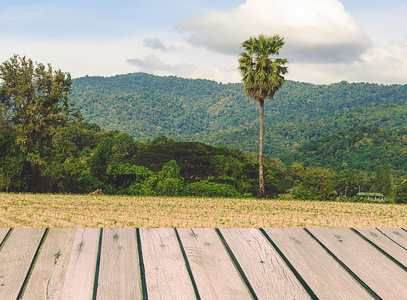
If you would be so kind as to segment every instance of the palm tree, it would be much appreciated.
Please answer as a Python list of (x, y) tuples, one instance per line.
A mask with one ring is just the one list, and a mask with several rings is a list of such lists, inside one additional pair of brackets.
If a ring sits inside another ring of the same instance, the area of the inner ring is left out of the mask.
[(271, 58), (272, 55), (279, 55), (279, 50), (284, 44), (284, 38), (277, 35), (270, 37), (263, 35), (256, 37), (251, 37), (241, 44), (242, 51), (239, 58), (239, 69), (242, 76), (242, 82), (244, 86), (246, 94), (250, 97), (255, 99), (260, 105), (260, 118), (259, 175), (260, 199), (266, 196), (265, 192), (263, 170), (263, 131), (264, 109), (264, 101), (269, 98), (273, 98), (274, 94), (285, 82), (283, 75), (288, 72), (287, 67), (283, 65), (288, 63), (287, 59), (277, 58)]

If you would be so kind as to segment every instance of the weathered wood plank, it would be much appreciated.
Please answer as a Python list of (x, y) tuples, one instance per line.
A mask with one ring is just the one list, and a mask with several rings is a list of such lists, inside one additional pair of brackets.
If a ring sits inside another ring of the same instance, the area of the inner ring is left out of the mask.
[(349, 229), (343, 228), (324, 229), (315, 228), (309, 230), (317, 238), (363, 281), (366, 284), (376, 293), (381, 297), (385, 299), (407, 299), (407, 273), (366, 241), (355, 233)]
[(238, 229), (227, 229), (225, 228), (220, 230), (228, 245), (239, 263), (259, 299), (310, 299), (310, 297), (303, 287), (275, 250), (261, 233), (256, 228)]
[(407, 267), (407, 249), (402, 248), (380, 232), (378, 230), (370, 228), (359, 228), (354, 230), (356, 230), (371, 241), (380, 248), (387, 253), (406, 267)]
[(407, 249), (407, 232), (399, 228), (379, 228), (378, 230), (400, 245), (406, 249)]
[(251, 295), (246, 287), (214, 229), (207, 228), (187, 229), (178, 229), (178, 231), (190, 265), (198, 290), (199, 294), (202, 299), (250, 299)]
[(61, 295), (61, 299), (84, 300), (92, 299), (97, 258), (100, 233), (100, 229), (94, 228), (79, 228), (76, 232), (66, 273)]
[(97, 300), (108, 299), (142, 299), (140, 268), (137, 248), (136, 231), (134, 228), (125, 228), (119, 229), (107, 228), (103, 230), (102, 245), (100, 263), (97, 296)]
[(147, 229), (140, 229), (140, 235), (141, 243), (148, 297), (152, 299), (194, 299), (195, 295), (191, 281), (187, 271), (186, 266), (174, 229), (168, 228)]
[(0, 228), (0, 245), (7, 234), (10, 229), (8, 228)]
[(370, 299), (373, 297), (354, 280), (347, 273), (323, 248), (302, 229), (276, 229), (264, 229), (271, 239), (293, 266), (316, 295), (321, 299)]
[(37, 250), (45, 230), (46, 229), (34, 228), (23, 228), (21, 229), (15, 229), (10, 235), (0, 253), (0, 299), (16, 299), (23, 284), (30, 267), (32, 261)]
[(30, 299), (34, 300), (39, 299), (59, 299), (61, 292), (71, 252), (76, 230), (72, 228), (68, 229), (55, 228), (49, 230), (49, 232), (42, 247), (25, 291), (23, 299)]

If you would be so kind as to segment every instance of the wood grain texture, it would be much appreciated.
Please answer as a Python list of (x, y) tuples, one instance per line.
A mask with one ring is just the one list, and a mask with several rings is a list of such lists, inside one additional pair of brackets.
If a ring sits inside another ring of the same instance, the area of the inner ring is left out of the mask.
[(23, 299), (37, 300), (38, 299), (59, 299), (62, 291), (62, 287), (65, 277), (67, 268), (69, 261), (76, 230), (72, 228), (68, 229), (54, 228), (55, 229), (50, 229), (42, 247), (25, 291)]
[(272, 240), (283, 253), (316, 295), (321, 299), (373, 299), (355, 280), (353, 280), (349, 275), (315, 240), (302, 229), (280, 229), (264, 229)]
[(174, 229), (168, 228), (147, 229), (140, 229), (140, 233), (147, 288), (148, 297), (151, 299), (194, 299), (195, 295), (191, 281), (187, 271), (185, 263)]
[(240, 265), (259, 299), (310, 299), (310, 297), (294, 275), (275, 250), (257, 228), (248, 229), (219, 229)]
[(8, 228), (0, 228), (0, 245), (7, 234), (10, 229)]
[(407, 232), (399, 228), (379, 228), (378, 230), (384, 234), (398, 244), (406, 249), (407, 249)]
[(310, 230), (318, 239), (344, 263), (366, 284), (381, 297), (385, 299), (407, 299), (407, 273), (383, 254), (376, 249), (361, 237), (349, 229), (344, 228), (322, 229), (315, 228)]
[(195, 229), (179, 229), (178, 231), (188, 259), (194, 278), (196, 282), (200, 297), (203, 299), (251, 299), (251, 295), (236, 269), (222, 243), (214, 229), (208, 228), (199, 228)]
[(135, 228), (111, 229), (107, 228), (103, 230), (101, 256), (100, 261), (99, 276), (97, 294), (97, 299), (100, 300), (104, 299), (108, 300), (113, 299), (141, 299), (142, 296), (141, 287), (140, 268), (137, 247), (136, 232)]
[(32, 261), (37, 250), (45, 230), (46, 229), (32, 228), (15, 229), (10, 235), (0, 253), (0, 299), (16, 299), (23, 284), (30, 267)]
[(100, 233), (100, 229), (94, 228), (81, 228), (76, 230), (75, 236), (68, 265), (61, 295), (61, 299), (82, 300), (87, 300), (92, 299), (94, 284), (95, 273)]
[(367, 228), (358, 228), (356, 230), (384, 251), (402, 264), (407, 268), (407, 250), (401, 247), (383, 234), (379, 231), (375, 229)]

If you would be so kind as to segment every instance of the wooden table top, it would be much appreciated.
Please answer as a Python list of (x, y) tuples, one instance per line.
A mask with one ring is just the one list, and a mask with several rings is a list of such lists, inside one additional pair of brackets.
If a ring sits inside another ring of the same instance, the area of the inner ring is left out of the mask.
[(16, 229), (0, 228), (0, 299), (72, 299), (76, 300), (103, 299), (295, 299), (407, 299), (407, 231), (401, 228), (349, 229), (229, 228), (216, 229), (208, 228), (50, 228), (20, 228)]

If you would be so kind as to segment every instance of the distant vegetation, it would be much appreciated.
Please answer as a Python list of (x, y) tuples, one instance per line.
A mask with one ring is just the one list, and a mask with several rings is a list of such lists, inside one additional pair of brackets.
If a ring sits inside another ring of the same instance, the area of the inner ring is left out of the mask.
[[(0, 191), (15, 192), (88, 193), (100, 189), (107, 194), (148, 195), (157, 196), (258, 197), (258, 156), (251, 151), (252, 131), (258, 132), (253, 122), (258, 123), (256, 107), (243, 93), (242, 86), (237, 84), (221, 84), (205, 80), (190, 80), (173, 77), (160, 77), (144, 74), (128, 74), (109, 78), (89, 77), (74, 80), (72, 87), (69, 74), (26, 63), (15, 57), (11, 64), (3, 63), (0, 75)], [(400, 203), (407, 201), (405, 146), (406, 136), (401, 117), (404, 107), (405, 86), (385, 86), (341, 83), (328, 86), (316, 86), (304, 83), (288, 82), (275, 97), (274, 105), (265, 103), (267, 128), (282, 139), (269, 139), (267, 143), (271, 154), (281, 154), (280, 158), (264, 157), (264, 177), (268, 197), (289, 193), (298, 199), (334, 199), (339, 196), (354, 197), (359, 190), (380, 192)], [(360, 125), (381, 122), (386, 129), (370, 126), (348, 129), (356, 125), (356, 115)], [(221, 144), (216, 138), (222, 138), (222, 143), (230, 146), (217, 146), (185, 140), (206, 140)], [(360, 95), (360, 106), (352, 98), (359, 93), (366, 95), (370, 92), (369, 102)], [(344, 102), (327, 96), (337, 94), (344, 95)], [(76, 108), (80, 108), (84, 118), (95, 123), (83, 121)], [(68, 98), (79, 102), (74, 107), (67, 102)], [(233, 149), (234, 143), (240, 143), (241, 149)], [(358, 92), (344, 94), (343, 90), (348, 91), (354, 89)], [(336, 124), (335, 129), (328, 130), (332, 124)], [(36, 77), (35, 71), (44, 75)], [(338, 121), (350, 119), (348, 123)], [(320, 135), (320, 139), (309, 139)], [(285, 148), (291, 152), (283, 153)]]
[[(153, 139), (161, 134), (178, 140), (202, 142), (213, 145), (223, 145), (245, 151), (258, 152), (259, 108), (245, 94), (242, 84), (221, 84), (207, 80), (194, 80), (175, 77), (162, 77), (139, 73), (106, 77), (85, 77), (73, 80), (71, 99), (76, 102), (85, 120), (109, 130), (117, 129), (125, 132), (140, 140)], [(405, 116), (407, 112), (407, 85), (386, 85), (341, 82), (329, 85), (317, 85), (288, 81), (275, 95), (274, 101), (266, 100), (265, 107), (265, 138), (264, 153), (272, 157), (297, 147), (313, 138), (321, 138), (340, 130), (361, 126), (372, 125), (391, 130), (405, 128)]]

